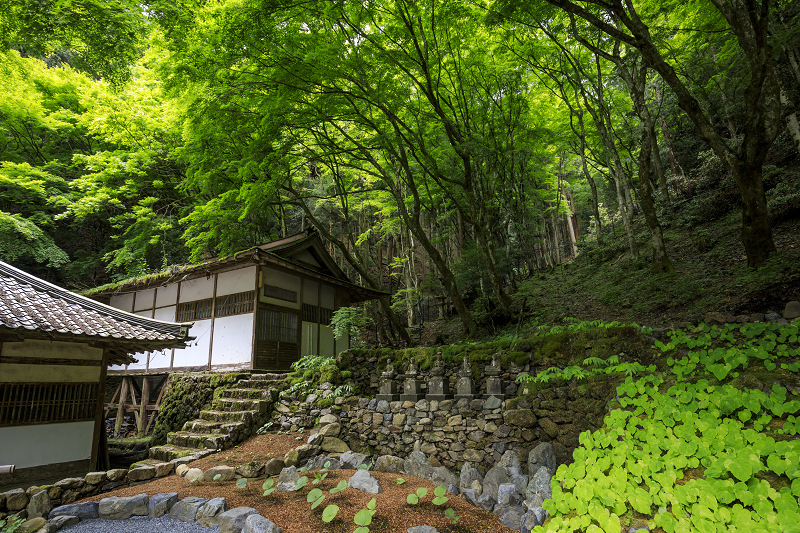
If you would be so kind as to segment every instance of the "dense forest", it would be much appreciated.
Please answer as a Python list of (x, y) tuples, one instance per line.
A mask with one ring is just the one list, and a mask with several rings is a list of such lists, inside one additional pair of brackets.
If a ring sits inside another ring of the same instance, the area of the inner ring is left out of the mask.
[(750, 268), (759, 269), (784, 252), (773, 237), (773, 228), (800, 215), (800, 32), (800, 2), (763, 0), (613, 1), (411, 0), (348, 2), (341, 0), (198, 0), (194, 2), (65, 0), (0, 0), (0, 259), (71, 288), (85, 289), (248, 248), (313, 226), (355, 282), (392, 293), (376, 306), (386, 338), (404, 337), (404, 328), (432, 317), (457, 316), (468, 333), (475, 333), (486, 313), (512, 321), (518, 284), (581, 256), (645, 261), (642, 276), (669, 276), (675, 271), (664, 236), (665, 225), (688, 241), (697, 238), (699, 225), (738, 213), (739, 254)]

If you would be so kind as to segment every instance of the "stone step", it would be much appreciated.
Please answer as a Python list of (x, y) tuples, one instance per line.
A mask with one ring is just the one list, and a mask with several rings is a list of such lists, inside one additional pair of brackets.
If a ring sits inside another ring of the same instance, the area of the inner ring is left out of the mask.
[(255, 411), (260, 414), (264, 414), (268, 409), (270, 402), (266, 400), (254, 399), (244, 399), (220, 398), (215, 400), (212, 406), (215, 410), (235, 412), (240, 411)]
[(258, 374), (251, 374), (250, 380), (257, 381), (272, 381), (270, 382), (283, 381), (288, 375), (288, 373), (260, 373)]
[(188, 448), (203, 449), (220, 450), (224, 449), (231, 439), (229, 434), (214, 434), (194, 433), (186, 431), (168, 433), (167, 440), (167, 444)]
[(187, 422), (182, 429), (182, 431), (199, 434), (225, 434), (234, 435), (243, 432), (249, 424), (237, 421), (209, 421), (200, 419)]
[(148, 458), (137, 462), (130, 465), (130, 469), (145, 465), (152, 466), (166, 462), (161, 460), (153, 458)]
[(197, 454), (198, 450), (199, 449), (193, 448), (169, 445), (165, 445), (161, 446), (154, 446), (149, 449), (149, 459), (158, 462), (168, 462), (174, 459), (193, 455)]
[(231, 422), (241, 422), (249, 425), (253, 423), (258, 414), (256, 411), (245, 410), (241, 411), (204, 410), (200, 412), (200, 419), (203, 420), (213, 422)]
[(276, 387), (281, 382), (262, 380), (245, 379), (240, 381), (236, 383), (236, 387), (239, 388), (258, 389), (263, 391), (271, 389)]
[(210, 434), (215, 433), (220, 433), (222, 425), (226, 422), (222, 421), (211, 421), (198, 419), (186, 422), (181, 430), (183, 431), (198, 433)]
[(221, 391), (220, 397), (224, 398), (239, 399), (248, 399), (259, 400), (266, 399), (267, 392), (263, 389), (241, 388), (229, 388)]

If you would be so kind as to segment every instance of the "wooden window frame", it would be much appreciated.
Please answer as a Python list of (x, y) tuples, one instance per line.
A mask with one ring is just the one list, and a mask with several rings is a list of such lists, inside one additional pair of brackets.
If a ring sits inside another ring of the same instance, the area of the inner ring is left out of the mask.
[(279, 286), (264, 284), (262, 290), (264, 297), (276, 299), (290, 302), (297, 303), (298, 299), (298, 295), (297, 291), (293, 291)]
[(241, 314), (252, 313), (254, 309), (255, 291), (252, 290), (233, 294), (218, 296), (216, 300), (214, 317), (218, 317), (231, 316)]
[(100, 384), (96, 382), (68, 383), (62, 382), (27, 382), (25, 383), (0, 383), (0, 427), (91, 421), (96, 419), (98, 397), (100, 393)]
[(179, 303), (177, 310), (177, 322), (189, 322), (199, 320), (210, 319), (213, 315), (213, 298), (209, 298), (207, 299), (197, 300)]

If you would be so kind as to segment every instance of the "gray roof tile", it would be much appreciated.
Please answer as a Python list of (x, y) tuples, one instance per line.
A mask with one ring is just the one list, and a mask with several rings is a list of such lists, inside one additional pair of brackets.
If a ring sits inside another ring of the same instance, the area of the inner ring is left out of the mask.
[(68, 291), (28, 274), (0, 261), (0, 330), (15, 330), (24, 335), (23, 331), (36, 331), (58, 336), (75, 336), (85, 338), (95, 338), (113, 343), (112, 338), (133, 346), (128, 352), (144, 349), (158, 349), (183, 346), (188, 339), (188, 324), (182, 324), (158, 321), (122, 311)]

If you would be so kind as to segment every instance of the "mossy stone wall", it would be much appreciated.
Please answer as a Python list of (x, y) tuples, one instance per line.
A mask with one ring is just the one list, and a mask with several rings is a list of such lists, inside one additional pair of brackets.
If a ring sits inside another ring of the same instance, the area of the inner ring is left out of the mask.
[(180, 431), (186, 422), (198, 418), (201, 410), (209, 408), (215, 398), (219, 396), (221, 390), (228, 387), (249, 376), (246, 372), (226, 373), (205, 372), (203, 373), (193, 373), (171, 374), (159, 411), (156, 421), (151, 445), (155, 446), (165, 444), (169, 432)]

